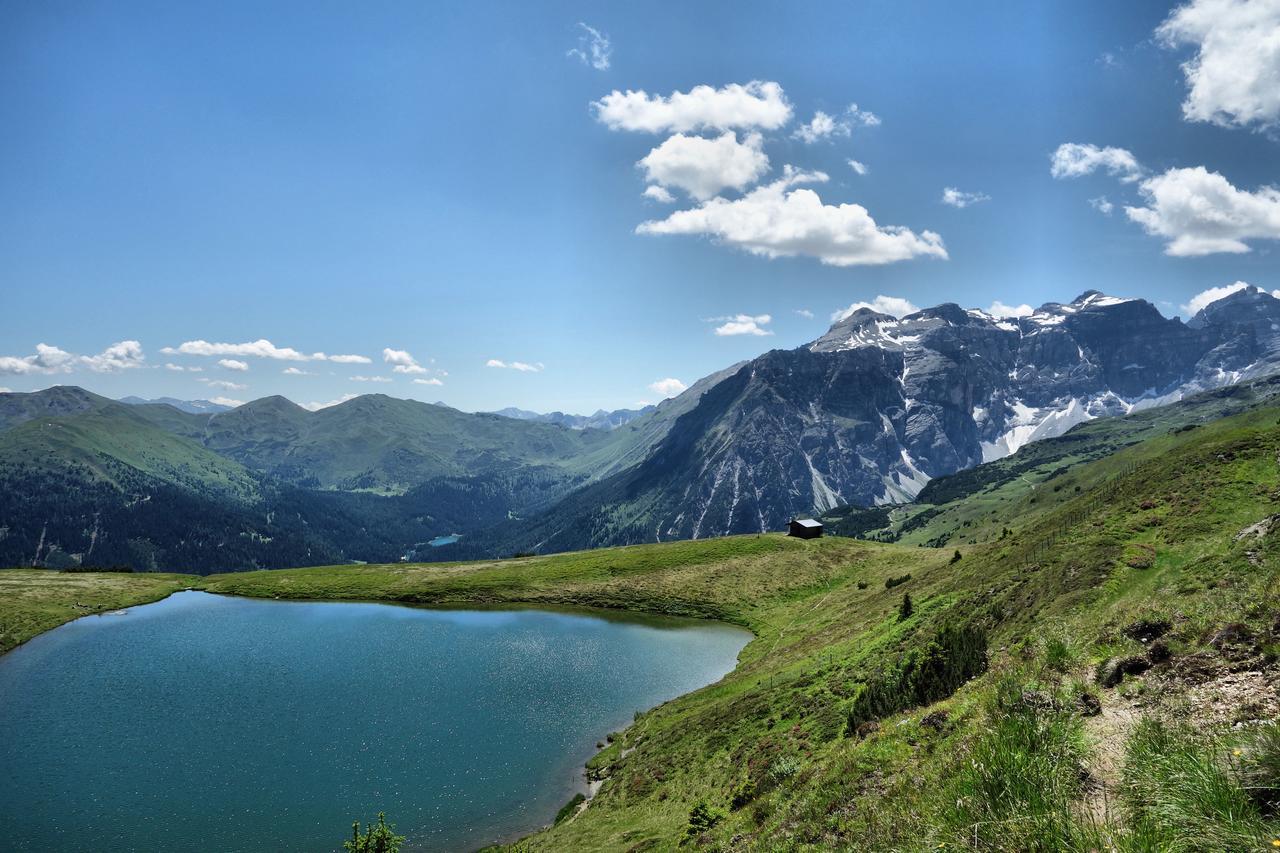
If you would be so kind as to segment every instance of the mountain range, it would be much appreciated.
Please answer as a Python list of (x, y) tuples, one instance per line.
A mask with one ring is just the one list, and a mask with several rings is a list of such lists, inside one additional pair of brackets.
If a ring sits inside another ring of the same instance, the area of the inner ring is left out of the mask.
[[(679, 396), (647, 409), (574, 416), (520, 412), (466, 413), (442, 406), (369, 394), (312, 413), (281, 397), (260, 399), (228, 411), (188, 410), (171, 402), (115, 402), (72, 386), (0, 397), (0, 564), (113, 564), (198, 571), (399, 558), (485, 556), (779, 529), (793, 515), (910, 502), (932, 479), (956, 473), (1095, 419), (1168, 404), (1195, 393), (1268, 375), (1280, 369), (1280, 300), (1254, 287), (1219, 299), (1186, 323), (1165, 317), (1150, 303), (1087, 291), (1068, 303), (1049, 303), (1023, 317), (1001, 317), (947, 303), (899, 318), (862, 308), (841, 318), (820, 338), (794, 350), (774, 350), (706, 377)], [(432, 550), (430, 539), (461, 533), (459, 542)]]

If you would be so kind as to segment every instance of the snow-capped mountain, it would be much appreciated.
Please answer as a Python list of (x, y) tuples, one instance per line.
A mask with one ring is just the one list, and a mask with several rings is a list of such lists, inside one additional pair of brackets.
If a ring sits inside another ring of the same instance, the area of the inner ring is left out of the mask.
[(846, 504), (869, 505), (911, 500), (929, 480), (1013, 453), (1028, 442), (1061, 434), (1080, 422), (1174, 401), (1188, 394), (1280, 371), (1280, 300), (1255, 288), (1235, 293), (1207, 307), (1189, 323), (1164, 317), (1151, 303), (1088, 291), (1071, 302), (1045, 304), (1026, 317), (1002, 318), (949, 303), (898, 318), (863, 308), (838, 321), (821, 338), (796, 350), (767, 352), (706, 387), (642, 462), (573, 496), (549, 514), (537, 545), (545, 548), (716, 535), (778, 529), (794, 515)]

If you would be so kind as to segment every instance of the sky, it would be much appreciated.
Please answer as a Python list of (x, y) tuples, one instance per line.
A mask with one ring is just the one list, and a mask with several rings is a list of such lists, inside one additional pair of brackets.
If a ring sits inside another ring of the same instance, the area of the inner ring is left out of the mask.
[(1280, 0), (1157, 2), (556, 3), (0, 2), (0, 388), (23, 391), (74, 383), (106, 395), (243, 401), (279, 393), (312, 408), (370, 391), (478, 410), (595, 411), (655, 402), (738, 360), (817, 339), (840, 312), (862, 302), (896, 314), (947, 301), (1007, 314), (1094, 290), (1152, 300), (1167, 316), (1187, 315), (1220, 287), (1280, 287)]

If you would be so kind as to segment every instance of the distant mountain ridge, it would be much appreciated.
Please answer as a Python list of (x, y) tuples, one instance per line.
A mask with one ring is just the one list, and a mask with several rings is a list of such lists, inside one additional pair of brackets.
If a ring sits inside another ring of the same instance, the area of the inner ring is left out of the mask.
[(162, 404), (171, 406), (184, 412), (196, 414), (207, 413), (216, 413), (228, 411), (233, 407), (207, 400), (182, 400), (170, 397), (163, 397), (151, 399), (142, 398), (137, 396), (129, 396), (120, 398), (119, 402), (132, 405)]
[(685, 393), (651, 408), (580, 416), (463, 412), (439, 405), (368, 394), (312, 413), (280, 396), (257, 400), (227, 411), (190, 413), (167, 402), (122, 404), (67, 386), (31, 394), (0, 394), (0, 492), (4, 492), (0, 562), (72, 563), (105, 555), (146, 567), (215, 568), (422, 557), (427, 539), (462, 532), (461, 542), (429, 553), (445, 557), (553, 550), (779, 529), (795, 514), (909, 501), (933, 478), (962, 471), (1098, 417), (1122, 415), (1280, 371), (1280, 299), (1250, 287), (1209, 305), (1188, 323), (1165, 317), (1149, 302), (1087, 291), (1068, 303), (1047, 303), (1026, 317), (1004, 318), (946, 303), (899, 318), (862, 308), (840, 319), (815, 341), (792, 350), (774, 350), (701, 379)]

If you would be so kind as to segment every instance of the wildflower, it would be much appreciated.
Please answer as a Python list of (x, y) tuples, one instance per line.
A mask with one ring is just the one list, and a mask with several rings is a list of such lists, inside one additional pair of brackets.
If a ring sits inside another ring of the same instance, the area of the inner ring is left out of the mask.
[(1271, 846), (1273, 847), (1280, 848), (1280, 838), (1272, 839)]
[[(1243, 754), (1242, 750), (1237, 748), (1233, 750), (1233, 756), (1239, 757)], [(1272, 846), (1280, 846), (1279, 844)]]

